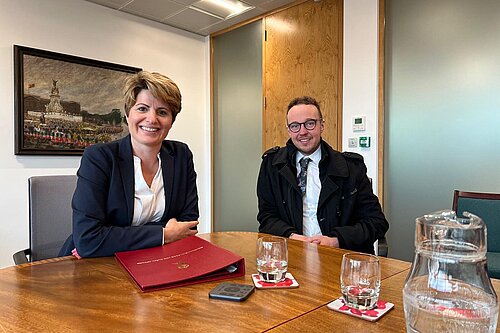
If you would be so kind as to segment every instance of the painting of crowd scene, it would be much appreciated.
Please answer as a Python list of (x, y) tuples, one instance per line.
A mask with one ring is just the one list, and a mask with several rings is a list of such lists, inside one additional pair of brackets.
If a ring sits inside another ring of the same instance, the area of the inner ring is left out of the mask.
[(141, 69), (131, 67), (111, 64), (82, 58), (17, 46), (15, 52), (17, 75), (16, 82), (21, 98), (15, 102), (18, 114), (16, 128), (16, 154), (65, 154), (70, 155), (81, 154), (87, 146), (102, 142), (108, 142), (122, 138), (129, 133), (124, 121), (123, 98), (122, 88), (127, 77)]

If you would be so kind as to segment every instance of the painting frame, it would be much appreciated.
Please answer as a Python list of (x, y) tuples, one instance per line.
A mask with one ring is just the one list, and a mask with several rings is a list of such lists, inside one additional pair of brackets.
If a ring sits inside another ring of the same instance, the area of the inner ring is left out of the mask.
[(15, 155), (81, 155), (86, 147), (96, 143), (113, 141), (129, 134), (124, 120), (123, 89), (126, 78), (142, 70), (141, 68), (118, 64), (18, 45), (14, 45), (14, 69)]

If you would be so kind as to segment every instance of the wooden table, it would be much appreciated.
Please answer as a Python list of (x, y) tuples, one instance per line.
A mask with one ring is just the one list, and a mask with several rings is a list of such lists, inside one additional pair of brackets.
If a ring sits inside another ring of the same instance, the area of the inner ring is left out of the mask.
[[(133, 284), (128, 275), (113, 257), (76, 260), (72, 257), (64, 257), (0, 269), (0, 332), (64, 332), (97, 331), (139, 332), (174, 331), (229, 332), (294, 331), (316, 331), (324, 328), (329, 330), (372, 331), (374, 327), (384, 331), (405, 327), (402, 307), (397, 298), (401, 293), (403, 280), (411, 263), (381, 257), (382, 297), (396, 301), (396, 308), (377, 323), (370, 323), (327, 310), (325, 305), (340, 295), (340, 267), (342, 254), (346, 251), (289, 240), (289, 270), (301, 285), (298, 289), (258, 290), (245, 303), (208, 299), (208, 292), (222, 281), (218, 281), (171, 289), (143, 293)], [(218, 245), (246, 257), (246, 276), (225, 281), (252, 284), (251, 274), (256, 273), (255, 246), (259, 234), (244, 232), (223, 232), (199, 235)]]
[[(351, 316), (331, 310), (325, 306), (289, 321), (273, 330), (273, 332), (331, 332), (332, 330), (339, 333), (346, 332), (368, 332), (372, 333), (383, 332), (406, 332), (406, 326), (404, 314), (402, 289), (403, 289), (405, 280), (409, 271), (407, 270), (382, 280), (381, 287), (380, 299), (389, 301), (395, 305), (393, 309), (384, 316), (375, 322), (370, 322)], [(500, 291), (500, 280), (492, 279), (493, 285), (498, 294)], [(500, 332), (500, 328), (497, 324), (496, 332)]]

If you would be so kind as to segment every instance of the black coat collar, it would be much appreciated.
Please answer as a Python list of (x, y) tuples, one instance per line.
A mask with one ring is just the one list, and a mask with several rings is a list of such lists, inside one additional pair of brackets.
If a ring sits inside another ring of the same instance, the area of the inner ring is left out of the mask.
[[(341, 153), (335, 150), (322, 139), (320, 143), (322, 151), (322, 155), (320, 163), (320, 166), (326, 165), (325, 175), (339, 177), (348, 177), (349, 173), (347, 163)], [(272, 165), (288, 164), (292, 170), (296, 171), (295, 164), (295, 157), (297, 149), (290, 138), (286, 144), (286, 146), (278, 151)]]

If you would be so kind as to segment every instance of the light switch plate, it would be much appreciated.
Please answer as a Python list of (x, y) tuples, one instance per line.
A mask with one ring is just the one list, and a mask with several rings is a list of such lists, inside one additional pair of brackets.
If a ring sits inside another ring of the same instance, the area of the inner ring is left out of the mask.
[(357, 148), (358, 146), (358, 139), (356, 138), (348, 138), (348, 147), (351, 148)]

